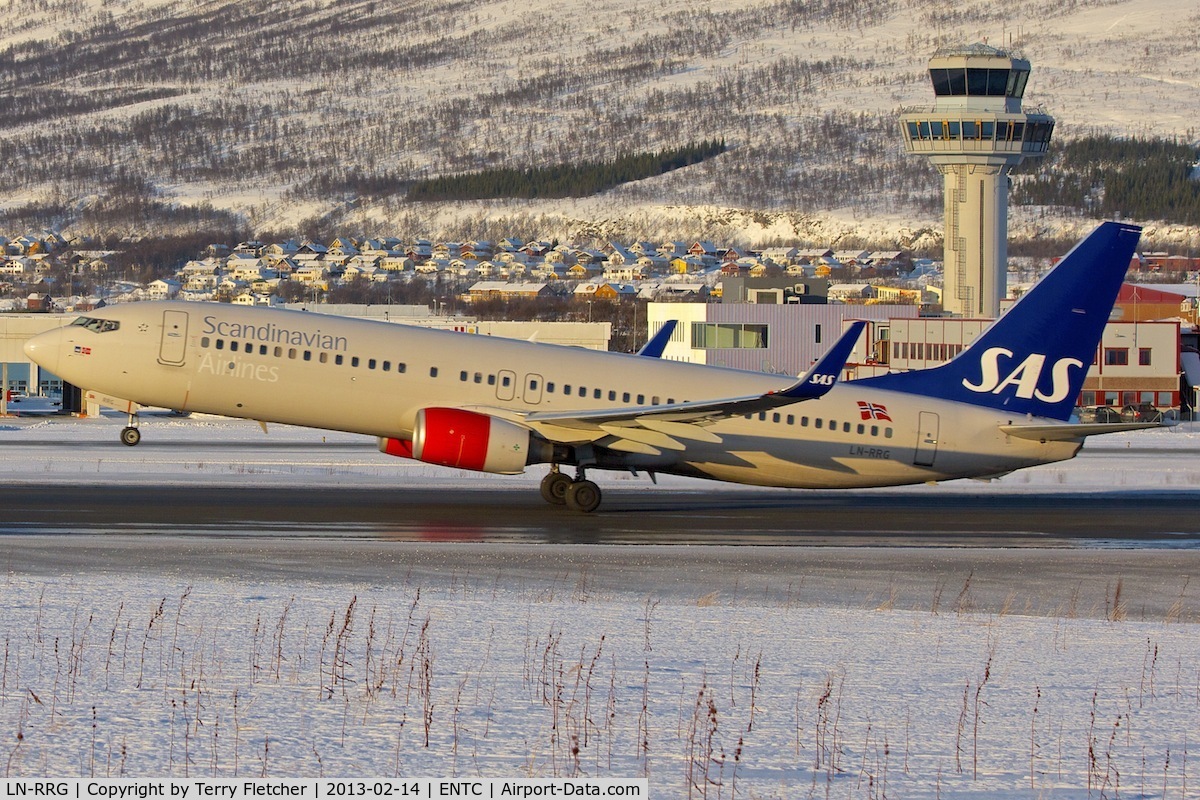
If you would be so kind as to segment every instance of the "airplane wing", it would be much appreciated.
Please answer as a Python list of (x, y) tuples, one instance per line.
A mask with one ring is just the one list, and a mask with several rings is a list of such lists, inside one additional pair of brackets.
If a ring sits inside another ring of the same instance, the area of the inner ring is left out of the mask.
[(522, 413), (517, 419), (556, 442), (598, 441), (606, 436), (618, 437), (616, 442), (603, 444), (614, 449), (657, 454), (658, 449), (685, 450), (679, 439), (718, 443), (721, 438), (703, 429), (717, 420), (759, 412), (818, 398), (826, 394), (835, 384), (866, 324), (857, 320), (849, 328), (803, 377), (784, 389), (763, 394), (670, 404), (589, 410)]
[(1161, 422), (1128, 423), (1082, 423), (1032, 424), (1027, 425), (1015, 424), (1000, 425), (1000, 429), (1003, 433), (1023, 439), (1046, 442), (1051, 441), (1066, 441), (1085, 438), (1087, 436), (1165, 427)]

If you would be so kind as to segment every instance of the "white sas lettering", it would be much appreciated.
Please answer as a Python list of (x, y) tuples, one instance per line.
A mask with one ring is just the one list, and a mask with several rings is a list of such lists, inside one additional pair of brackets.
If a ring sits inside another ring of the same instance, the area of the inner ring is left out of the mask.
[(1083, 368), (1083, 363), (1076, 359), (1062, 359), (1054, 363), (1052, 371), (1053, 391), (1050, 395), (1046, 395), (1039, 391), (1034, 393), (1038, 399), (1048, 403), (1057, 403), (1067, 398), (1070, 388), (1068, 371), (1071, 367)]
[(974, 392), (981, 393), (990, 392), (999, 382), (999, 359), (1002, 355), (1011, 359), (1013, 352), (1004, 348), (995, 347), (987, 349), (982, 355), (980, 362), (982, 373), (981, 384), (973, 384), (964, 378), (961, 385)]
[(994, 394), (999, 394), (1008, 386), (1017, 386), (1016, 396), (1025, 399), (1031, 399), (1034, 395), (1043, 365), (1045, 361), (1045, 356), (1040, 354), (1031, 354), (999, 384), (990, 391)]
[(1024, 399), (1036, 398), (1046, 403), (1056, 403), (1066, 399), (1070, 391), (1070, 368), (1083, 368), (1082, 362), (1072, 358), (1061, 359), (1052, 364), (1052, 390), (1048, 395), (1037, 388), (1047, 357), (1043, 354), (1030, 354), (1002, 379), (1000, 358), (1011, 359), (1014, 354), (1006, 348), (994, 347), (985, 351), (980, 359), (981, 379), (979, 383), (972, 383), (967, 379), (962, 379), (962, 385), (969, 390), (978, 393), (999, 394), (1010, 386), (1015, 387), (1015, 396)]

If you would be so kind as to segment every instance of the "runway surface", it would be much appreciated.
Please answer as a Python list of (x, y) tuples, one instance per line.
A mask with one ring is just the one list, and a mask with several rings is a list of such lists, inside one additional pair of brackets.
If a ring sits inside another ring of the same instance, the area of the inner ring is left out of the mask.
[(368, 437), (273, 427), (268, 437), (251, 422), (164, 419), (149, 423), (143, 443), (132, 449), (116, 443), (123, 419), (12, 421), (0, 428), (0, 568), (8, 573), (47, 576), (57, 581), (169, 579), (180, 584), (206, 579), (308, 586), (520, 586), (538, 596), (563, 592), (617, 595), (639, 604), (653, 597), (692, 603), (714, 595), (731, 602), (865, 608), (964, 609), (1105, 617), (1119, 601), (1134, 617), (1200, 619), (1200, 536), (1200, 437), (1178, 431), (1087, 450), (1072, 462), (1008, 482), (845, 492), (763, 490), (697, 481), (601, 476), (605, 498), (598, 514), (582, 515), (543, 503), (537, 490), (538, 473), (516, 478), (456, 474), (410, 461), (382, 457)]
[(958, 545), (1200, 547), (1200, 492), (1143, 491), (1001, 494), (874, 492), (795, 492), (731, 490), (677, 491), (649, 486), (607, 491), (600, 513), (585, 515), (545, 504), (535, 490), (438, 488), (270, 487), (33, 484), (0, 488), (0, 534), (162, 534), (215, 537), (361, 538), (412, 541), (465, 540), (496, 542), (624, 544), (694, 544), (950, 546)]
[(759, 603), (983, 611), (1106, 617), (1120, 601), (1134, 618), (1200, 620), (1200, 585), (1192, 586), (1190, 576), (1200, 574), (1200, 527), (1193, 519), (1200, 497), (1189, 493), (1119, 492), (1110, 495), (1037, 493), (1012, 496), (951, 494), (931, 496), (896, 493), (848, 494), (722, 491), (701, 494), (650, 488), (609, 491), (602, 513), (584, 516), (544, 504), (534, 491), (488, 490), (254, 488), (108, 485), (97, 487), (54, 484), (0, 488), (0, 567), (11, 573), (51, 575), (175, 575), (181, 583), (198, 578), (371, 586), (456, 582), (481, 587), (515, 583), (535, 593), (583, 592), (692, 602), (708, 596)]

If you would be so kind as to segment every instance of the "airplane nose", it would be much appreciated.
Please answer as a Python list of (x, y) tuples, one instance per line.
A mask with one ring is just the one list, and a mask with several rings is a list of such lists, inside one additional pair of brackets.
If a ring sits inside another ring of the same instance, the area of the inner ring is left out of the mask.
[(59, 328), (39, 334), (26, 341), (23, 348), (25, 354), (38, 365), (59, 377), (59, 364), (63, 339), (63, 330)]

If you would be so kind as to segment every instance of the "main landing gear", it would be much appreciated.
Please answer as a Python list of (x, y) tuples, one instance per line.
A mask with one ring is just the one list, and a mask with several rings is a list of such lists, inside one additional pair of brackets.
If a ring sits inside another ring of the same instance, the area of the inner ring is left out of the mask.
[(138, 426), (138, 415), (130, 413), (128, 417), (128, 422), (127, 426), (123, 428), (120, 434), (120, 439), (122, 443), (128, 446), (135, 446), (140, 442), (141, 436)]
[(540, 489), (543, 499), (554, 505), (565, 505), (572, 510), (584, 513), (591, 513), (597, 509), (601, 501), (601, 491), (595, 483), (585, 479), (583, 468), (579, 468), (575, 480), (560, 472), (557, 465), (553, 465), (549, 474), (542, 480)]

